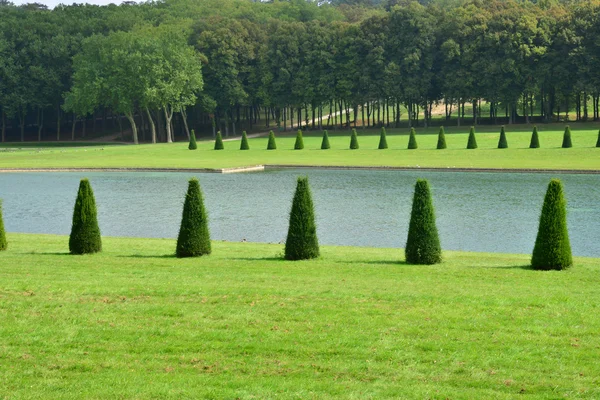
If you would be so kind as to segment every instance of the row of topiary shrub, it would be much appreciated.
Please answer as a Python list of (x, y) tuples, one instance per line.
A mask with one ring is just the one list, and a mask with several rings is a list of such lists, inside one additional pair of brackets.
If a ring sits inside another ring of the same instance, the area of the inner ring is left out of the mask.
[[(466, 148), (469, 149), (478, 149), (475, 133), (475, 128), (471, 126)], [(529, 148), (540, 148), (540, 141), (537, 126), (534, 126), (530, 142)], [(572, 144), (570, 127), (566, 125), (563, 137), (562, 148), (571, 148)], [(440, 127), (436, 149), (447, 149), (444, 127)], [(508, 143), (504, 126), (502, 126), (497, 148), (501, 149), (508, 148)], [(415, 129), (411, 128), (409, 135), (408, 149), (418, 149)], [(356, 129), (352, 129), (349, 149), (359, 149), (358, 137)], [(304, 149), (304, 144), (302, 131), (298, 130), (294, 147), (295, 151)], [(387, 149), (388, 147), (385, 127), (381, 128), (380, 139), (378, 149)], [(268, 139), (267, 150), (276, 150), (277, 148), (274, 132), (270, 130)], [(215, 138), (214, 150), (223, 150), (224, 146), (222, 136), (220, 131), (218, 131)], [(321, 150), (331, 149), (327, 130), (324, 130), (322, 139)], [(250, 148), (246, 132), (244, 131), (241, 139), (240, 150), (249, 150)], [(197, 145), (194, 131), (192, 129), (188, 148), (191, 150), (197, 150)], [(599, 132), (596, 147), (600, 147), (600, 130)]]
[[(553, 178), (549, 184), (542, 209), (537, 236), (533, 252), (531, 263), (536, 270), (565, 269), (573, 264), (566, 220), (566, 203), (561, 182)], [(435, 220), (435, 214), (428, 181), (420, 179), (416, 182), (405, 252), (406, 262), (410, 264), (435, 264), (442, 262), (442, 252)], [(299, 177), (291, 209), (284, 256), (288, 260), (300, 260), (317, 258), (320, 254), (316, 228), (314, 208), (307, 177)], [(211, 245), (207, 214), (204, 204), (202, 192), (198, 180), (194, 178), (189, 181), (183, 208), (182, 217), (175, 253), (177, 257), (196, 257), (211, 254)], [(69, 249), (72, 254), (87, 254), (101, 252), (102, 244), (94, 195), (88, 179), (81, 179), (74, 208), (72, 228), (69, 240)], [(2, 210), (0, 206), (0, 250), (6, 250), (7, 244), (2, 215)]]

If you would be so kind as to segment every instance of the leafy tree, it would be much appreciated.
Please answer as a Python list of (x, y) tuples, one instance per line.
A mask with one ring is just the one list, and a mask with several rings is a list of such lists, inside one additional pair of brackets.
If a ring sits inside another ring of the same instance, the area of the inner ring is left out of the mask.
[(316, 229), (314, 209), (311, 192), (309, 186), (307, 177), (298, 177), (297, 186), (292, 205), (290, 216), (289, 228), (285, 246), (285, 259), (290, 260), (302, 260), (315, 258), (319, 256), (319, 247)]
[(565, 129), (563, 137), (562, 148), (571, 148), (572, 146), (571, 135), (571, 131), (569, 126), (567, 125)]
[(275, 150), (277, 149), (275, 136), (272, 130), (269, 133), (268, 143), (267, 148), (267, 150)]
[(538, 233), (535, 244), (532, 257), (531, 264), (533, 268), (543, 270), (561, 270), (570, 267), (573, 263), (566, 219), (566, 201), (564, 197), (562, 183), (557, 179), (552, 179), (549, 183), (541, 213)]
[(298, 130), (294, 147), (295, 150), (300, 150), (304, 149), (304, 144), (303, 140), (302, 131), (300, 130)]
[(196, 257), (211, 254), (211, 249), (210, 234), (209, 230), (207, 213), (204, 206), (204, 202), (202, 192), (198, 180), (192, 177), (189, 182), (186, 196), (183, 208), (182, 218), (176, 246), (176, 255), (178, 258), (191, 257)]
[(189, 150), (196, 150), (197, 148), (197, 144), (196, 140), (195, 131), (192, 129), (191, 131), (189, 144), (188, 147)]
[[(323, 133), (322, 141), (321, 145), (321, 149), (330, 149), (330, 146), (328, 134), (327, 130), (324, 130)], [(599, 141), (600, 139), (600, 133), (599, 135)]]
[(409, 136), (408, 149), (417, 149), (418, 147), (417, 141), (416, 138), (416, 133), (414, 128), (411, 128)]
[(378, 149), (388, 149), (388, 147), (386, 135), (386, 131), (385, 127), (382, 127), (381, 129), (379, 145), (378, 144)]
[(435, 215), (430, 192), (428, 181), (420, 179), (416, 182), (408, 236), (405, 251), (406, 261), (410, 264), (435, 264), (442, 262), (442, 252), (435, 220)]
[(249, 144), (246, 131), (244, 130), (242, 133), (242, 137), (240, 146), (240, 150), (249, 150)]
[(355, 149), (359, 149), (359, 145), (357, 135), (356, 129), (352, 129), (350, 145), (350, 149), (354, 150)]
[(101, 233), (98, 225), (96, 204), (92, 188), (88, 179), (81, 179), (74, 209), (71, 232), (69, 240), (69, 249), (71, 254), (88, 254), (102, 251)]
[(444, 128), (445, 127), (441, 126), (439, 132), (438, 136), (437, 149), (446, 149), (447, 147)]
[(216, 137), (214, 146), (214, 150), (224, 150), (224, 145), (221, 133), (221, 131), (218, 131)]
[(3, 251), (7, 249), (8, 245), (3, 221), (2, 205), (2, 201), (0, 199), (0, 251)]
[(531, 139), (529, 148), (539, 148), (540, 146), (537, 128), (537, 126), (534, 126)]
[(477, 149), (477, 143), (475, 135), (475, 128), (472, 126), (470, 129), (470, 131), (468, 139), (467, 149)]
[(501, 128), (500, 136), (498, 144), (498, 148), (501, 149), (509, 148), (508, 147), (504, 124)]

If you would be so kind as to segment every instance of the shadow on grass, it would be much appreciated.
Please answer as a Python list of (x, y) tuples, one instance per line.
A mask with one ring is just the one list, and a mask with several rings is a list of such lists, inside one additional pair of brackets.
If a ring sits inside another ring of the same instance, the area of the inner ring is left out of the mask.
[(131, 258), (150, 259), (166, 259), (173, 258), (173, 259), (177, 258), (175, 254), (155, 255), (145, 255), (136, 254), (132, 255), (120, 255), (116, 257), (123, 258)]
[(386, 265), (411, 265), (413, 264), (409, 264), (405, 261), (401, 260), (381, 260), (375, 261), (371, 260), (355, 261), (353, 261), (340, 260), (336, 262), (347, 264), (365, 264)]
[(64, 256), (71, 255), (71, 253), (69, 252), (42, 252), (30, 251), (23, 254), (33, 255), (52, 256)]
[(480, 268), (491, 269), (512, 269), (529, 270), (534, 271), (535, 269), (530, 265), (517, 265), (513, 266), (485, 266)]
[(228, 258), (229, 260), (236, 261), (288, 261), (283, 258), (283, 256), (277, 257), (279, 256), (273, 256), (269, 257), (234, 257)]

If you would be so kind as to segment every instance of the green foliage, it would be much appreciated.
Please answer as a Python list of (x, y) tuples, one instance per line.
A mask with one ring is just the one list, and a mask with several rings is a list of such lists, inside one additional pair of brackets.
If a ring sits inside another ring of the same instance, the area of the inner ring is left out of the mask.
[(355, 149), (359, 149), (359, 147), (356, 129), (352, 129), (350, 145), (350, 149), (354, 150)]
[(197, 144), (196, 140), (195, 131), (192, 129), (190, 133), (190, 139), (188, 147), (189, 150), (196, 150), (197, 148)]
[(411, 128), (410, 132), (408, 145), (408, 149), (417, 149), (418, 147), (417, 141), (416, 138), (416, 133), (414, 128)]
[(564, 197), (561, 181), (557, 179), (552, 179), (549, 183), (540, 217), (538, 232), (531, 261), (532, 268), (543, 270), (562, 270), (570, 267), (573, 263), (567, 226), (566, 213), (566, 201)]
[(477, 149), (477, 143), (475, 135), (475, 128), (472, 126), (470, 129), (469, 137), (468, 138), (467, 149)]
[(532, 134), (529, 148), (539, 148), (540, 146), (540, 144), (538, 134), (537, 126), (534, 126)]
[(571, 133), (570, 126), (567, 125), (564, 132), (563, 137), (562, 148), (571, 148), (572, 146)]
[(508, 148), (508, 145), (505, 130), (504, 124), (501, 128), (500, 136), (498, 144), (498, 148), (500, 149), (504, 149)]
[(197, 179), (193, 178), (189, 182), (188, 188), (183, 208), (182, 218), (176, 246), (176, 255), (178, 258), (191, 257), (196, 257), (211, 254), (211, 248), (210, 235), (209, 231), (207, 213), (205, 209), (203, 197), (199, 183)]
[(8, 245), (3, 221), (2, 205), (2, 201), (0, 199), (0, 251), (3, 251), (7, 249)]
[(277, 149), (275, 137), (274, 132), (271, 130), (269, 133), (268, 141), (267, 150), (275, 150)]
[(445, 136), (445, 131), (443, 126), (441, 126), (439, 132), (438, 136), (437, 149), (446, 149), (447, 147)]
[(302, 133), (302, 130), (298, 130), (294, 147), (295, 150), (300, 150), (304, 149), (304, 145)]
[(214, 147), (214, 150), (224, 150), (224, 145), (222, 137), (221, 131), (217, 131), (216, 136)]
[(381, 129), (380, 138), (379, 142), (378, 149), (388, 149), (388, 147), (386, 135), (386, 131), (385, 127), (382, 127)]
[(93, 191), (88, 179), (81, 179), (78, 192), (74, 208), (71, 233), (69, 240), (69, 249), (71, 254), (88, 254), (102, 251), (102, 244), (100, 231), (97, 218), (97, 211)]
[[(329, 141), (328, 132), (327, 130), (324, 130), (322, 139), (321, 148), (322, 150), (329, 149), (330, 149), (330, 145)], [(600, 139), (600, 136), (599, 137)]]
[(249, 150), (249, 144), (246, 131), (243, 131), (242, 134), (241, 142), (240, 146), (240, 150)]
[(596, 148), (600, 148), (600, 132), (599, 130), (597, 142), (596, 144)]
[(319, 247), (316, 228), (313, 201), (307, 177), (298, 177), (297, 186), (291, 209), (288, 233), (285, 245), (285, 259), (290, 260), (302, 260), (315, 258), (319, 256)]
[(442, 252), (435, 220), (435, 214), (430, 192), (428, 181), (420, 178), (416, 183), (413, 201), (411, 216), (407, 241), (405, 249), (406, 262), (410, 264), (435, 264), (442, 262)]

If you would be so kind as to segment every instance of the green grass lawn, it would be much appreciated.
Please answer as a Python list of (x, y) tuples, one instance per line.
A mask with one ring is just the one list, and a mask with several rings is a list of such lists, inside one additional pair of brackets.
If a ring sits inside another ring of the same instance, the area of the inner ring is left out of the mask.
[(175, 240), (104, 238), (104, 253), (88, 256), (68, 256), (67, 236), (8, 234), (9, 250), (0, 254), (0, 397), (15, 399), (215, 398), (244, 399), (289, 398), (334, 398), (497, 399), (600, 398), (599, 346), (600, 259), (576, 258), (574, 268), (563, 272), (539, 272), (528, 269), (529, 255), (447, 252), (443, 264), (436, 266), (410, 266), (403, 263), (403, 252), (398, 249), (323, 247), (321, 259), (293, 263), (281, 260), (282, 245), (214, 242), (213, 255), (198, 259), (173, 259)]
[(388, 138), (389, 150), (377, 150), (379, 134), (376, 130), (366, 131), (358, 130), (360, 150), (349, 150), (350, 131), (330, 131), (331, 150), (320, 150), (321, 132), (305, 133), (305, 150), (293, 150), (296, 132), (280, 133), (277, 140), (278, 150), (266, 151), (267, 137), (250, 139), (250, 151), (239, 151), (239, 141), (225, 142), (225, 151), (213, 151), (213, 141), (198, 141), (198, 151), (188, 151), (186, 142), (167, 144), (128, 146), (100, 146), (85, 148), (49, 148), (12, 152), (0, 152), (0, 168), (98, 167), (129, 168), (143, 167), (154, 168), (221, 168), (268, 164), (343, 166), (387, 166), (410, 167), (469, 168), (494, 168), (571, 169), (600, 170), (600, 148), (595, 148), (598, 132), (598, 125), (584, 124), (572, 127), (573, 149), (561, 149), (563, 125), (540, 125), (541, 149), (528, 149), (532, 126), (507, 126), (508, 149), (497, 149), (499, 127), (478, 127), (477, 139), (479, 148), (475, 150), (467, 150), (468, 127), (447, 129), (448, 150), (436, 150), (438, 128), (420, 129), (417, 136), (419, 150), (406, 150), (408, 142), (407, 129), (397, 130), (390, 128)]

